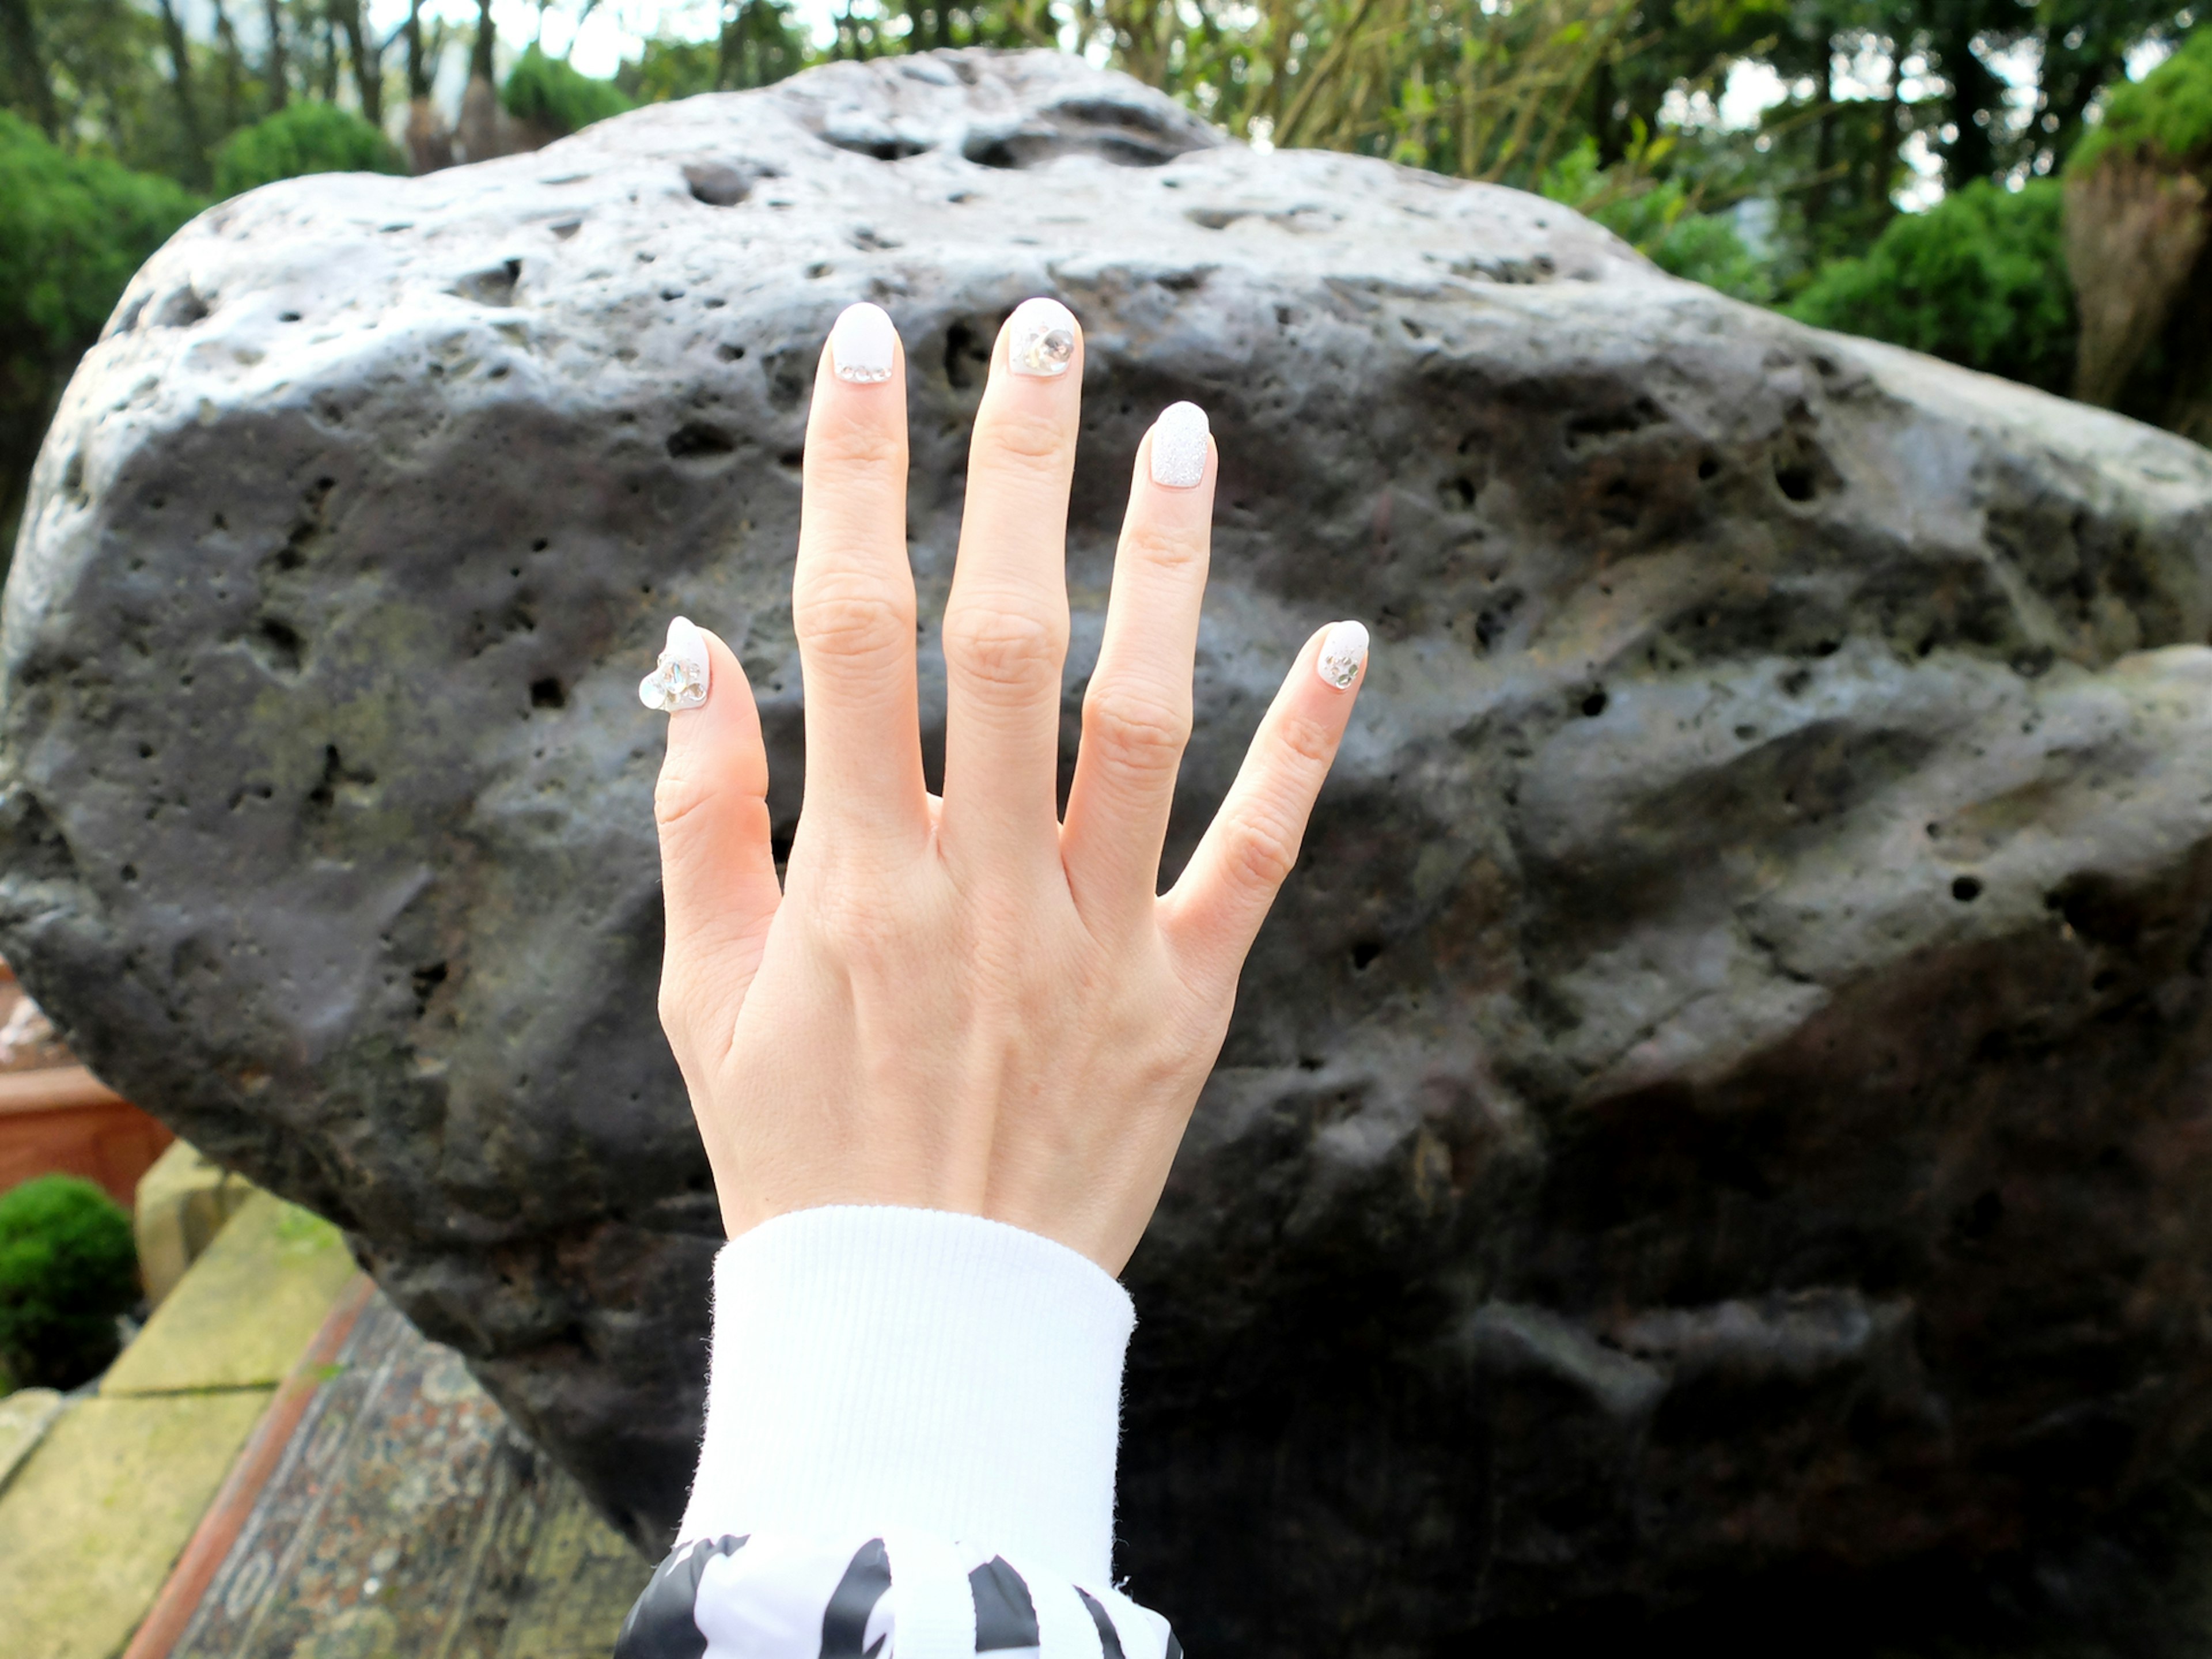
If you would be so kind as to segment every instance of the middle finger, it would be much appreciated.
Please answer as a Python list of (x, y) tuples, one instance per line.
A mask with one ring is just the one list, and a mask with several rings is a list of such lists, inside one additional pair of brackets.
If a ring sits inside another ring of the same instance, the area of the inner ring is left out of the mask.
[(948, 704), (942, 833), (951, 856), (995, 868), (1057, 858), (1056, 772), (1061, 672), (1069, 635), (1065, 566), (1066, 520), (1079, 409), (1083, 343), (1073, 314), (1056, 301), (1033, 298), (1017, 308), (1000, 331), (973, 435), (959, 550), (943, 626)]

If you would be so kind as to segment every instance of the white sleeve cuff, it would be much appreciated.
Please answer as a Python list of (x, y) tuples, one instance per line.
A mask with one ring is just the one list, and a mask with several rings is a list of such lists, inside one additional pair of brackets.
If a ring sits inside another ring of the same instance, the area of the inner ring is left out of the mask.
[(722, 1248), (715, 1261), (713, 1346), (703, 1449), (678, 1541), (763, 1533), (867, 1534), (906, 1528), (988, 1547), (1091, 1586), (1109, 1585), (1120, 1385), (1134, 1308), (1119, 1283), (1084, 1255), (1042, 1237), (981, 1218), (906, 1208), (837, 1206), (793, 1212), (768, 1221)]

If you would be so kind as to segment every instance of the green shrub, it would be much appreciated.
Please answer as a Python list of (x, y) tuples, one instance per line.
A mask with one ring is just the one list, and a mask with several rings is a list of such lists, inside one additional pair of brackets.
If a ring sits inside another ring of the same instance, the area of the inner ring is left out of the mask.
[(2014, 192), (1978, 179), (1923, 213), (1899, 216), (1862, 257), (1830, 262), (1785, 311), (1802, 322), (1902, 345), (2063, 394), (2072, 381), (2076, 324), (2063, 244), (2063, 196), (2056, 180), (2039, 179)]
[[(1774, 297), (1771, 273), (1744, 242), (1729, 217), (1692, 210), (1690, 194), (1680, 179), (1614, 176), (1628, 169), (1600, 169), (1595, 140), (1586, 139), (1548, 170), (1539, 188), (1544, 196), (1573, 207), (1631, 244), (1671, 275), (1705, 283), (1735, 298), (1766, 304)], [(1656, 161), (1665, 154), (1666, 141), (1647, 145), (1639, 136), (1640, 154)]]
[(297, 101), (232, 135), (216, 153), (216, 186), (218, 196), (233, 196), (279, 179), (322, 173), (345, 172), (404, 173), (406, 167), (398, 149), (382, 132), (359, 116), (325, 102)]
[(177, 184), (99, 156), (67, 156), (26, 122), (0, 110), (0, 567), (5, 567), (27, 477), (55, 402), (81, 354), (93, 343), (125, 285), (145, 259), (204, 204)]
[(114, 1358), (118, 1346), (118, 1319), (139, 1297), (132, 1228), (127, 1214), (94, 1183), (69, 1176), (46, 1176), (21, 1184), (0, 1198), (0, 1359), (17, 1385), (72, 1388), (99, 1374)]
[(2212, 147), (2212, 28), (2199, 28), (2140, 82), (2125, 83), (2116, 88), (2099, 125), (2084, 135), (2067, 160), (2069, 173), (2085, 173), (2102, 154), (2118, 146), (2131, 153), (2154, 152), (2160, 160), (2188, 163)]
[(561, 137), (596, 122), (633, 108), (632, 101), (613, 82), (588, 78), (563, 60), (548, 57), (534, 43), (514, 64), (501, 92), (501, 102), (509, 114)]

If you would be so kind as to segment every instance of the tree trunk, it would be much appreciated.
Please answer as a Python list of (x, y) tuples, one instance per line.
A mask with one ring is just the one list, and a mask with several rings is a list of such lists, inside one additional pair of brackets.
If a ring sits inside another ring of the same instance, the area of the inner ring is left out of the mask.
[(2002, 85), (1972, 49), (1972, 40), (1979, 32), (1978, 10), (1954, 0), (1936, 36), (1937, 56), (1951, 89), (1948, 102), (1955, 137), (1943, 145), (1946, 189), (1956, 191), (1974, 179), (1991, 177), (1995, 171), (1994, 130), (2002, 98)]
[(319, 92), (322, 101), (336, 103), (339, 75), (337, 31), (326, 9), (320, 20), (322, 23), (319, 70)]
[(191, 88), (188, 40), (171, 0), (160, 0), (160, 10), (165, 40), (172, 63), (173, 88), (188, 154), (190, 182), (204, 186), (207, 179), (206, 159), (197, 108)]
[(410, 0), (410, 13), (404, 27), (406, 48), (406, 76), (410, 103), (428, 99), (431, 89), (430, 66), (427, 61), (421, 16), (422, 0)]
[(471, 79), (481, 79), (495, 88), (497, 85), (495, 69), (495, 30), (491, 14), (491, 0), (478, 0), (479, 21), (471, 52)]
[(243, 88), (245, 71), (242, 49), (222, 0), (213, 0), (213, 9), (218, 40), (223, 54), (223, 127), (226, 133), (237, 129), (243, 122)]
[(283, 20), (281, 0), (264, 0), (270, 37), (266, 78), (268, 86), (268, 110), (272, 113), (284, 108), (289, 96), (288, 70), (284, 45)]
[(363, 118), (372, 125), (382, 127), (381, 96), (382, 64), (380, 52), (373, 51), (366, 37), (362, 15), (361, 0), (331, 0), (331, 9), (345, 36)]
[(27, 0), (0, 0), (0, 38), (16, 66), (14, 78), (20, 82), (20, 94), (33, 113), (39, 125), (50, 139), (57, 136), (59, 125), (58, 107), (51, 80), (38, 45), (36, 27)]

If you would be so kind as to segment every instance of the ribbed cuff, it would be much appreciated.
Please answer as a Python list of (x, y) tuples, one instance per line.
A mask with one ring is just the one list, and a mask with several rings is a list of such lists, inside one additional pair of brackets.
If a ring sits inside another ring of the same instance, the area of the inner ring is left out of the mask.
[(724, 1247), (716, 1258), (714, 1335), (704, 1445), (679, 1540), (757, 1532), (844, 1534), (908, 1528), (992, 1548), (1089, 1585), (1109, 1583), (1120, 1384), (1134, 1308), (1117, 1282), (1085, 1256), (1039, 1236), (981, 1218), (905, 1208), (832, 1206), (772, 1218)]

